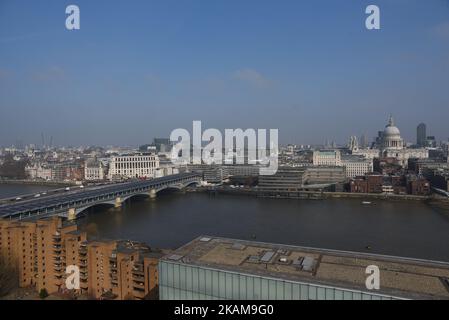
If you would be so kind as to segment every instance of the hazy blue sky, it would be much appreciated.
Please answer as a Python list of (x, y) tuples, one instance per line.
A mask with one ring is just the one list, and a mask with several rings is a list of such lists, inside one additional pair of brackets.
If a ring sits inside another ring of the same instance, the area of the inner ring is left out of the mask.
[[(54, 144), (109, 144), (136, 145), (151, 141), (154, 136), (168, 136), (174, 128), (191, 128), (193, 120), (203, 120), (203, 127), (228, 128), (279, 128), (280, 143), (321, 143), (326, 139), (344, 143), (350, 135), (365, 134), (371, 138), (386, 124), (389, 113), (393, 114), (405, 139), (415, 141), (415, 126), (423, 120), (428, 126), (430, 133), (445, 141), (449, 136), (449, 0), (371, 0), (316, 1), (210, 0), (113, 1), (97, 0), (48, 1), (0, 0), (0, 145), (9, 145), (19, 139), (26, 143), (40, 143), (41, 132), (54, 136)], [(381, 31), (368, 31), (365, 27), (365, 9), (368, 4), (377, 4), (381, 10)], [(81, 31), (65, 30), (65, 7), (76, 3), (81, 9)]]

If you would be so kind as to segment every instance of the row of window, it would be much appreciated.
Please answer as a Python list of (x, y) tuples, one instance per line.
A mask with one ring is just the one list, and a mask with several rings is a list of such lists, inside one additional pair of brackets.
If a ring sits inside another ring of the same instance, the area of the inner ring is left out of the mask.
[(316, 300), (320, 299), (333, 300), (360, 300), (364, 299), (369, 300), (391, 299), (391, 298), (373, 294), (334, 288), (322, 287), (317, 285), (296, 283), (277, 279), (268, 279), (263, 277), (247, 275), (222, 271), (206, 269), (199, 267), (183, 265), (161, 261), (159, 267), (159, 281), (160, 295), (161, 299), (233, 299), (238, 300), (242, 299), (253, 300), (267, 299), (270, 300)]
[(117, 169), (129, 169), (148, 168), (154, 168), (158, 167), (158, 164), (155, 162), (125, 162), (123, 163), (115, 163), (115, 165), (111, 166), (112, 168), (112, 170)]

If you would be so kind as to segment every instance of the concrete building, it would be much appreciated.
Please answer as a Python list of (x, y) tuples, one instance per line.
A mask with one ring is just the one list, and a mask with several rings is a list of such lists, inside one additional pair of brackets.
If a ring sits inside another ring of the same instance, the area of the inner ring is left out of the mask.
[(404, 169), (402, 165), (402, 164), (403, 163), (396, 158), (392, 157), (388, 158), (375, 158), (373, 161), (373, 171), (384, 175), (399, 175), (403, 174), (405, 170)]
[(259, 175), (260, 165), (250, 164), (245, 164), (241, 165), (235, 164), (237, 165), (223, 165), (223, 168), (225, 172), (225, 175), (230, 176), (251, 177), (257, 176)]
[(347, 178), (353, 178), (353, 177), (365, 175), (365, 174), (373, 172), (373, 160), (369, 159), (366, 159), (362, 157), (354, 156), (344, 156), (341, 161), (341, 165), (345, 168), (345, 174)]
[[(263, 300), (383, 300), (406, 299), (449, 299), (449, 292), (445, 283), (440, 279), (449, 277), (449, 263), (444, 263), (404, 258), (293, 246), (202, 236), (183, 246), (159, 261), (159, 287), (161, 300), (182, 299)], [(371, 265), (376, 265), (380, 272), (380, 289), (370, 290), (366, 288), (367, 267)]]
[(217, 165), (213, 164), (212, 165), (204, 164), (188, 164), (186, 167), (188, 172), (193, 172), (201, 174), (204, 182), (212, 184), (221, 184), (224, 180), (228, 178), (227, 171), (221, 165)]
[(135, 154), (124, 155), (118, 156), (112, 156), (110, 160), (109, 169), (109, 173), (108, 175), (110, 180), (128, 178), (154, 178), (156, 171), (159, 167), (159, 157), (155, 154), (137, 153)]
[(438, 169), (449, 170), (449, 162), (437, 161), (439, 160), (431, 159), (420, 159), (410, 158), (408, 161), (408, 168), (418, 174), (422, 174), (423, 173), (425, 169), (437, 170)]
[(53, 171), (51, 167), (38, 163), (34, 163), (34, 164), (26, 166), (25, 169), (26, 176), (30, 179), (52, 180), (53, 176)]
[(423, 170), (423, 174), (426, 178), (430, 182), (432, 187), (442, 190), (446, 192), (449, 192), (449, 170), (445, 169), (436, 169), (426, 168)]
[(443, 141), (441, 144), (441, 146), (443, 153), (447, 160), (448, 163), (449, 161), (449, 141)]
[(352, 155), (358, 156), (362, 156), (366, 158), (367, 159), (372, 160), (379, 157), (380, 151), (379, 149), (358, 149), (356, 150), (352, 150)]
[(304, 185), (322, 184), (343, 183), (346, 179), (346, 175), (344, 167), (326, 166), (314, 166), (305, 168), (305, 173), (303, 179)]
[(313, 165), (318, 166), (341, 166), (341, 155), (339, 150), (324, 150), (320, 151), (314, 151), (313, 154)]
[[(356, 176), (365, 174), (373, 171), (373, 162), (371, 158), (366, 158), (362, 156), (358, 155), (346, 155), (342, 156), (339, 150), (328, 150), (324, 151), (313, 151), (313, 166), (340, 167), (345, 167), (346, 177), (351, 178)], [(350, 140), (349, 145), (353, 153), (358, 151), (357, 137), (353, 136)]]
[(84, 174), (84, 179), (88, 181), (100, 181), (105, 179), (106, 177), (106, 169), (102, 163), (102, 162), (95, 159), (88, 159), (90, 160), (86, 160), (85, 165)]
[(280, 167), (274, 175), (260, 175), (259, 178), (258, 191), (262, 193), (286, 193), (297, 192), (301, 190), (305, 182), (305, 169), (300, 167), (292, 168), (294, 167)]

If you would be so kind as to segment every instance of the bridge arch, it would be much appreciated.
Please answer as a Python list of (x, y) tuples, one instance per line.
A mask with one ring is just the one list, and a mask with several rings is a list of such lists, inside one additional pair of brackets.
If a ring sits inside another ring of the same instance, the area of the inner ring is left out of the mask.
[(109, 208), (107, 209), (113, 208), (115, 207), (115, 203), (111, 201), (106, 201), (108, 202), (94, 203), (92, 203), (94, 204), (79, 208), (77, 208), (75, 209), (75, 213), (76, 217), (78, 217), (83, 216), (87, 214), (89, 210), (91, 210), (95, 208)]

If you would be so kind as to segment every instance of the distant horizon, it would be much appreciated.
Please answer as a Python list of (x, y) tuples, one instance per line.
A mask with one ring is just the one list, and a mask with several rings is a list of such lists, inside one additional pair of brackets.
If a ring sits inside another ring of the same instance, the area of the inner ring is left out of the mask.
[[(112, 143), (100, 144), (78, 144), (74, 145), (70, 144), (55, 144), (53, 143), (52, 147), (74, 147), (72, 148), (81, 147), (98, 147), (105, 148), (109, 147), (126, 148), (137, 148), (140, 146), (153, 143), (153, 140), (159, 138), (164, 138), (169, 139), (169, 134), (166, 136), (155, 136), (144, 142), (136, 144), (116, 144)], [(280, 130), (280, 145), (291, 145), (316, 146), (325, 145), (326, 141), (316, 143), (298, 142), (287, 142), (283, 143), (281, 134), (282, 130)], [(426, 125), (427, 132), (427, 136), (433, 136), (429, 131), (429, 127), (426, 123), (422, 122), (415, 126), (415, 135), (413, 139), (409, 140), (404, 137), (403, 132), (398, 124), (398, 127), (401, 133), (401, 136), (406, 144), (416, 145), (416, 130), (418, 125), (422, 123)], [(13, 146), (17, 147), (17, 142), (21, 142), (24, 147), (28, 145), (34, 145), (39, 148), (42, 147), (42, 142), (32, 142), (20, 141), (20, 139), (16, 139), (16, 143), (13, 143), (9, 145), (0, 145), (1, 148), (8, 148)], [(385, 128), (383, 127), (376, 131), (376, 135), (370, 136), (365, 134), (368, 144), (367, 148), (372, 144), (377, 136), (378, 131), (382, 131)], [(338, 141), (334, 141), (332, 139), (328, 139), (327, 143), (331, 144), (333, 142), (338, 146), (344, 146), (348, 144), (350, 136), (348, 136), (347, 140), (342, 142)], [(440, 138), (435, 136), (435, 141), (438, 143), (446, 141), (449, 141), (449, 137), (440, 139)], [(357, 134), (351, 135), (357, 137), (359, 145), (361, 143), (360, 139), (363, 134)], [(49, 140), (46, 140), (47, 144), (44, 145), (48, 148)], [(190, 132), (191, 132), (191, 128), (185, 128)], [(45, 137), (44, 138), (49, 139), (52, 137)], [(247, 129), (246, 127), (241, 129)]]

